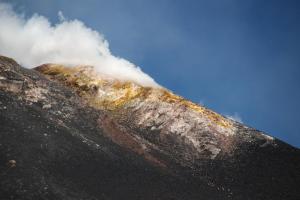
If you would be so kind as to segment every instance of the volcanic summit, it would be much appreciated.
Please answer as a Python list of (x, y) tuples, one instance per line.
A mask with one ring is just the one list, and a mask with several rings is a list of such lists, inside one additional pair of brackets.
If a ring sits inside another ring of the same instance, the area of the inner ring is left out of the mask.
[(46, 64), (30, 69), (23, 68), (11, 58), (0, 56), (0, 199), (7, 199), (179, 199), (296, 199), (300, 199), (300, 150), (262, 132), (225, 117), (209, 109), (185, 99), (160, 86), (153, 87), (141, 85), (133, 81), (127, 81), (97, 73), (92, 66), (76, 66), (70, 67), (59, 64)]

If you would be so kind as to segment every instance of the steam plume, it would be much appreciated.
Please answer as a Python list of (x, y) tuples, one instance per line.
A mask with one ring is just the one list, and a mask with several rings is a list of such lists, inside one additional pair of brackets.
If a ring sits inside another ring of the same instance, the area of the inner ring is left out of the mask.
[(16, 13), (9, 4), (0, 3), (0, 54), (14, 58), (20, 63), (26, 67), (34, 67), (46, 63), (57, 63), (71, 66), (78, 65), (93, 65), (99, 73), (113, 77), (122, 80), (129, 80), (145, 86), (158, 86), (158, 84), (148, 75), (141, 71), (141, 69), (125, 59), (117, 57), (111, 54), (108, 43), (101, 34), (85, 26), (84, 23), (78, 20), (66, 20), (61, 12), (58, 13), (60, 21), (58, 24), (52, 25), (46, 17), (35, 14), (27, 20), (23, 16)]

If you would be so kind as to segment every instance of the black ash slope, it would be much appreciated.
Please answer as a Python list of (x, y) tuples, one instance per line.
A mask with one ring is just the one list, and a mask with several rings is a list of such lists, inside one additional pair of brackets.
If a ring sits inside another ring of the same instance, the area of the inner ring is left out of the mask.
[[(90, 107), (74, 92), (69, 88), (49, 80), (41, 74), (33, 70), (24, 69), (10, 58), (0, 57), (0, 199), (136, 199), (292, 199), (300, 199), (300, 150), (276, 140), (276, 145), (263, 146), (257, 139), (247, 143), (243, 141), (237, 146), (234, 156), (219, 160), (198, 160), (194, 167), (184, 167), (175, 162), (172, 166), (162, 167), (151, 162), (130, 149), (125, 148), (107, 137), (109, 130), (102, 129), (98, 121), (108, 114)], [(158, 154), (159, 159), (166, 159), (168, 163), (172, 163), (172, 156), (166, 157)], [(241, 135), (246, 131), (252, 131), (241, 126), (239, 130)], [(254, 138), (256, 131), (252, 129)]]

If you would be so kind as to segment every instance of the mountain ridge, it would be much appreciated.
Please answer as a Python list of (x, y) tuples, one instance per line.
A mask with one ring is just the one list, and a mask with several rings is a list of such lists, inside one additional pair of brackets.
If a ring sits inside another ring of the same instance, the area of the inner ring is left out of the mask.
[(1, 124), (0, 137), (0, 156), (1, 196), (13, 199), (30, 199), (34, 197), (44, 199), (170, 199), (252, 199), (299, 199), (298, 185), (300, 181), (300, 172), (299, 150), (293, 147), (252, 128), (226, 118), (216, 113), (173, 94), (169, 91), (159, 88), (143, 88), (132, 83), (108, 82), (93, 79), (93, 73), (83, 76), (92, 68), (68, 68), (56, 65), (43, 65), (32, 70), (23, 68), (10, 58), (0, 56), (0, 63), (0, 120)]

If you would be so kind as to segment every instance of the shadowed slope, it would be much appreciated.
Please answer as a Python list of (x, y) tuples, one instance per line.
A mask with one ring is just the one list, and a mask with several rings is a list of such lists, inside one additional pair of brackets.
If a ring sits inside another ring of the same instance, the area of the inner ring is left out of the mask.
[(166, 89), (145, 87), (131, 82), (123, 82), (96, 74), (91, 67), (81, 67), (69, 68), (58, 65), (48, 64), (36, 68), (38, 72), (22, 68), (12, 60), (5, 57), (0, 57), (0, 127), (0, 196), (4, 198), (21, 199), (156, 199), (299, 199), (300, 195), (298, 189), (300, 174), (300, 154), (298, 150), (261, 132), (238, 123), (175, 95)]

